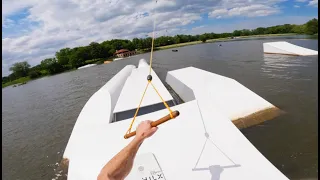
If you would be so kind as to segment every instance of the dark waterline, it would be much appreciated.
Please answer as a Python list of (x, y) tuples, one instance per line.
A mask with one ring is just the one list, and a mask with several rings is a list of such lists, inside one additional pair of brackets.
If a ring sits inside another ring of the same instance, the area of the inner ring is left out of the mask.
[[(178, 48), (179, 52), (173, 52), (169, 50), (158, 51), (154, 53), (153, 68), (163, 82), (167, 71), (192, 66), (235, 79), (265, 99), (286, 112), (286, 114), (275, 119), (242, 131), (245, 135), (263, 155), (290, 179), (309, 178), (318, 178), (318, 122), (317, 118), (318, 84), (318, 56), (304, 57), (273, 55), (264, 55), (262, 49), (262, 42), (285, 40), (279, 37), (266, 39), (202, 44)], [(29, 82), (25, 85), (14, 88), (10, 87), (2, 89), (2, 156), (2, 178), (7, 180), (20, 179), (52, 179), (55, 175), (56, 163), (60, 161), (78, 115), (88, 99), (95, 92), (127, 64), (137, 65), (140, 58), (149, 59), (149, 54), (143, 54), (105, 65), (101, 65), (44, 78)], [(288, 38), (286, 41), (312, 49), (318, 50), (318, 40), (301, 40)]]

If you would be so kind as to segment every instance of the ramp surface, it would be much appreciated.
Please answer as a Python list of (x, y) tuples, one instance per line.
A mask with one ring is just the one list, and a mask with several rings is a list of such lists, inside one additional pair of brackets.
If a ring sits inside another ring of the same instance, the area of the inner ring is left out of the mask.
[(318, 55), (318, 51), (313, 50), (298, 46), (284, 41), (280, 41), (282, 42), (275, 42), (263, 43), (263, 49), (264, 53), (277, 54), (294, 55), (301, 56)]

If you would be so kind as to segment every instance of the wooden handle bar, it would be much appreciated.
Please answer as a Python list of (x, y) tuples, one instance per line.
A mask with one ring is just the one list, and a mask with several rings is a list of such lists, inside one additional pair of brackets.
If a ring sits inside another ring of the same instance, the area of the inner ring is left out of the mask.
[[(154, 127), (156, 127), (161, 124), (167, 122), (165, 121), (170, 121), (168, 120), (172, 119), (170, 115), (170, 114), (167, 115), (161, 118), (156, 121), (151, 122), (151, 126)], [(134, 131), (130, 133), (125, 135), (124, 138), (127, 139), (131, 137), (136, 135), (136, 131)], [(179, 116), (179, 111), (176, 111), (172, 112), (172, 114), (173, 118), (177, 118), (175, 117)]]

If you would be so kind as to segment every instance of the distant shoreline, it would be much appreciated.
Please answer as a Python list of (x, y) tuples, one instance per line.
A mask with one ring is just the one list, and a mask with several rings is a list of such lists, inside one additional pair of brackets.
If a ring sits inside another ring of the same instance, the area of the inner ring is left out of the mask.
[[(192, 45), (202, 44), (207, 43), (222, 42), (238, 40), (245, 39), (253, 37), (264, 37), (283, 36), (292, 36), (299, 35), (301, 34), (291, 33), (288, 33), (284, 34), (272, 34), (258, 35), (242, 36), (238, 36), (232, 39), (230, 37), (226, 38), (209, 39), (204, 42), (204, 43), (201, 41), (195, 41), (183, 43), (169, 45), (165, 46), (155, 47), (154, 50), (156, 51), (169, 49), (187, 46)], [(19, 85), (24, 84), (30, 81), (38, 79), (42, 77), (36, 78), (37, 79), (32, 79), (28, 77), (23, 77), (13, 81), (2, 84), (2, 88), (3, 88), (14, 85)], [(148, 53), (146, 50), (141, 50), (136, 54), (141, 54)], [(69, 72), (77, 69), (72, 69), (72, 70), (61, 72), (62, 73)], [(43, 77), (47, 77), (51, 75), (46, 75), (48, 76), (43, 76)], [(317, 34), (313, 36), (318, 36)]]
[[(9, 87), (7, 86), (12, 86), (17, 85), (14, 87), (26, 84), (27, 82), (39, 79), (46, 77), (53, 76), (53, 75), (44, 75), (46, 76), (37, 77), (39, 78), (32, 79), (28, 76), (26, 77), (22, 77), (13, 81), (8, 82), (4, 84), (2, 84), (2, 88)], [(76, 69), (71, 69), (66, 71), (65, 71), (55, 74), (54, 75), (56, 75), (69, 72), (71, 71), (78, 70)]]
[[(222, 42), (228, 41), (232, 41), (241, 39), (245, 39), (253, 37), (266, 37), (283, 36), (292, 36), (299, 35), (303, 35), (305, 34), (288, 33), (284, 34), (272, 34), (258, 35), (242, 36), (238, 36), (233, 39), (229, 38), (231, 37), (226, 38), (208, 39), (205, 43)], [(204, 43), (201, 41), (194, 41), (192, 42), (182, 43), (169, 45), (165, 46), (156, 47), (156, 50), (162, 50), (174, 48), (186, 46), (200, 44)]]

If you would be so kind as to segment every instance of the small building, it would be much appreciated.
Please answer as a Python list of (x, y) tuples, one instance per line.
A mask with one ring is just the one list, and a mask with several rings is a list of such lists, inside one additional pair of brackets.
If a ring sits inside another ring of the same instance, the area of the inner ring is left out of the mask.
[(116, 52), (114, 53), (117, 57), (122, 58), (131, 56), (136, 54), (136, 51), (130, 51), (126, 49), (119, 49), (121, 50), (116, 50)]

